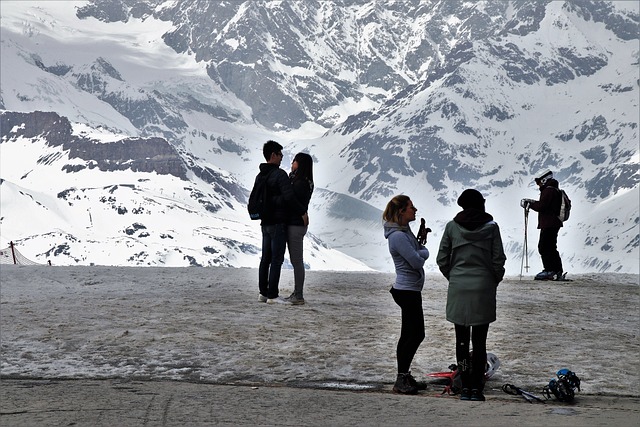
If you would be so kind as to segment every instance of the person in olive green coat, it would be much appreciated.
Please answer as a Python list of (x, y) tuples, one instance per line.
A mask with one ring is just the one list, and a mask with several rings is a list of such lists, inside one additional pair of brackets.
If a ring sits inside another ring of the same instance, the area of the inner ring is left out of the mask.
[[(467, 189), (462, 193), (457, 202), (463, 209), (446, 226), (440, 244), (436, 261), (442, 274), (448, 279), (449, 283), (446, 310), (446, 319), (455, 324), (456, 340), (456, 356), (462, 382), (461, 400), (485, 401), (483, 392), (486, 360), (486, 341), (489, 324), (496, 320), (496, 290), (505, 273), (504, 265), (506, 260), (499, 228), (491, 215), (485, 212), (485, 200), (479, 191), (472, 189)], [(473, 353), (469, 349), (470, 339), (473, 345)]]

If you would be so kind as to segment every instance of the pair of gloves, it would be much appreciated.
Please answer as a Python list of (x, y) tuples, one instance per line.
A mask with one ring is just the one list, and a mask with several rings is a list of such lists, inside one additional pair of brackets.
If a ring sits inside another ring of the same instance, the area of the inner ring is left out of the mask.
[(536, 200), (530, 199), (525, 198), (520, 201), (520, 206), (525, 209), (529, 209), (530, 205), (535, 202), (536, 202)]

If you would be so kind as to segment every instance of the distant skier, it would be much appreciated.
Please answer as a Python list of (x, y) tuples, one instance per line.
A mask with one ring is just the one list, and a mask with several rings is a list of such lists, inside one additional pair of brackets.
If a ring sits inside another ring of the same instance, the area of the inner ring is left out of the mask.
[(526, 209), (530, 208), (538, 213), (538, 229), (540, 229), (540, 234), (538, 246), (538, 250), (543, 264), (543, 271), (534, 276), (536, 280), (560, 280), (564, 278), (561, 258), (557, 248), (557, 241), (559, 230), (563, 225), (562, 221), (558, 217), (562, 201), (562, 196), (559, 190), (559, 184), (557, 180), (553, 178), (553, 172), (547, 171), (542, 176), (534, 179), (540, 190), (540, 197), (538, 201), (530, 199), (522, 199), (521, 206)]

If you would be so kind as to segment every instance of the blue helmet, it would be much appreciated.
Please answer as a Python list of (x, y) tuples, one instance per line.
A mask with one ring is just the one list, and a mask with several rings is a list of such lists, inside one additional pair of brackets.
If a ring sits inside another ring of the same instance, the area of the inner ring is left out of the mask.
[(575, 373), (565, 368), (563, 368), (556, 372), (557, 379), (550, 380), (549, 384), (543, 388), (543, 393), (548, 400), (553, 395), (558, 401), (569, 402), (573, 401), (575, 394), (575, 389), (580, 390), (580, 380)]

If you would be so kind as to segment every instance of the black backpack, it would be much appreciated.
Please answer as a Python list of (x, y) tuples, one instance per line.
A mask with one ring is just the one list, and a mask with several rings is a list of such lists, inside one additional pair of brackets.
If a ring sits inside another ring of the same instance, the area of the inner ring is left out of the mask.
[(260, 174), (257, 176), (252, 190), (249, 197), (248, 208), (249, 215), (252, 220), (263, 220), (265, 214), (268, 201), (267, 181), (269, 177), (273, 172), (273, 170), (266, 175)]

